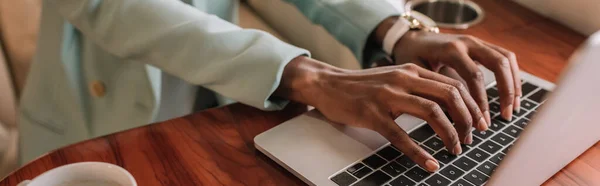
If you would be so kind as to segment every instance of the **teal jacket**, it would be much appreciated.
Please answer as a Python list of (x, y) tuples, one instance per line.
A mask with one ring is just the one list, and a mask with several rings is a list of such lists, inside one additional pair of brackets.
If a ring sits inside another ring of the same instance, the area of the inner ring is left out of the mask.
[[(173, 0), (44, 0), (38, 47), (20, 103), (19, 124), (20, 142), (20, 162), (27, 162), (51, 150), (80, 141), (155, 122), (161, 109), (171, 111), (164, 107), (166, 97), (188, 108), (194, 100), (182, 100), (176, 96), (163, 96), (169, 93), (164, 87), (184, 87), (195, 86), (205, 88), (242, 103), (266, 110), (282, 109), (288, 101), (271, 99), (271, 95), (278, 86), (284, 66), (292, 59), (300, 55), (310, 55), (308, 51), (283, 42), (263, 31), (241, 28), (235, 25), (238, 2), (234, 0), (187, 0), (182, 2)], [(313, 22), (322, 25), (361, 60), (371, 31), (386, 17), (399, 13), (384, 0), (285, 0), (295, 6)], [(215, 99), (209, 96), (191, 96), (196, 100)], [(188, 114), (191, 109), (183, 109), (179, 114)], [(175, 77), (167, 81), (164, 76)], [(176, 105), (168, 108), (176, 109), (180, 107)], [(171, 86), (176, 83), (183, 86)]]

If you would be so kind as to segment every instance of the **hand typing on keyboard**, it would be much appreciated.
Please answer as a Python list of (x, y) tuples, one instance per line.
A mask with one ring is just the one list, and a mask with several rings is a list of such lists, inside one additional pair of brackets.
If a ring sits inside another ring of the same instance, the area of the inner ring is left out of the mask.
[[(471, 131), (474, 126), (480, 130), (486, 130), (488, 126), (482, 112), (463, 84), (459, 81), (411, 64), (368, 69), (357, 71), (341, 69), (320, 63), (314, 59), (300, 57), (286, 66), (282, 84), (276, 95), (314, 106), (332, 121), (343, 124), (371, 129), (379, 133), (388, 140), (398, 149), (417, 164), (429, 171), (436, 171), (441, 166), (433, 156), (413, 141), (393, 120), (402, 114), (409, 114), (427, 121), (444, 145), (432, 141), (430, 145), (445, 147), (451, 154), (460, 154), (462, 150), (461, 143), (470, 144), (474, 141)], [(442, 109), (442, 106), (446, 108), (455, 124), (454, 126)], [(283, 89), (281, 87), (295, 87), (302, 90), (291, 91)], [(294, 68), (304, 68), (304, 70), (294, 70)], [(296, 79), (299, 81), (287, 81)]]
[(439, 34), (428, 32), (409, 32), (395, 45), (394, 54), (397, 64), (402, 64), (408, 62), (429, 68), (435, 71), (457, 79), (461, 79), (469, 88), (471, 94), (486, 117), (488, 124), (490, 121), (490, 117), (483, 74), (476, 65), (479, 64), (494, 72), (497, 83), (498, 90), (495, 95), (487, 95), (489, 96), (500, 96), (501, 115), (509, 121), (514, 111), (519, 112), (520, 108), (522, 92), (521, 89), (521, 79), (519, 76), (519, 69), (515, 54), (503, 48), (474, 37), (466, 35), (443, 34)]

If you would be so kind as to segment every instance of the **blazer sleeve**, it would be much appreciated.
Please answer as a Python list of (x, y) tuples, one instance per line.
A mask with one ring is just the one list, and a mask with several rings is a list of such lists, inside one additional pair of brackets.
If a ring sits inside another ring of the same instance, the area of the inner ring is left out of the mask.
[(288, 44), (263, 31), (241, 28), (215, 16), (204, 13), (179, 1), (169, 0), (49, 0), (62, 16), (77, 28), (86, 37), (90, 39), (105, 50), (127, 61), (150, 64), (166, 72), (179, 77), (191, 83), (206, 87), (230, 98), (255, 107), (266, 110), (273, 110), (280, 109), (286, 105), (287, 100), (270, 99), (271, 95), (279, 85), (283, 70), (286, 64), (294, 58), (301, 55), (310, 55), (308, 51)]
[(374, 28), (387, 17), (400, 15), (401, 12), (386, 0), (284, 0), (294, 5), (310, 20), (314, 23), (321, 25), (340, 42), (349, 48), (358, 60), (362, 62), (362, 66), (365, 68), (370, 66), (369, 62), (374, 58), (383, 54), (381, 47), (369, 41), (369, 37)]

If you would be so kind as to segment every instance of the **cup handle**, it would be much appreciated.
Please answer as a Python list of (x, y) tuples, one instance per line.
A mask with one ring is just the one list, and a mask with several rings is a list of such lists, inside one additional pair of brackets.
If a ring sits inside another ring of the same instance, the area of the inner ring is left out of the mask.
[(31, 184), (31, 180), (25, 180), (23, 181), (16, 186), (25, 186), (29, 185), (30, 182)]

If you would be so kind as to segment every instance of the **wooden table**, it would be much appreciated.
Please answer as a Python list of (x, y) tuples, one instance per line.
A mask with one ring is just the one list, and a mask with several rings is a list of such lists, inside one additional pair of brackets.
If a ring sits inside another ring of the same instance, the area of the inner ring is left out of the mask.
[[(168, 121), (129, 130), (71, 145), (52, 152), (28, 164), (0, 182), (0, 186), (13, 186), (25, 179), (31, 179), (47, 170), (66, 164), (85, 161), (99, 161), (112, 163), (123, 167), (132, 173), (140, 186), (163, 185), (167, 186), (182, 185), (304, 185), (304, 183), (255, 149), (253, 143), (254, 136), (306, 111), (305, 106), (294, 104), (282, 111), (274, 112), (265, 112), (240, 104), (235, 104), (229, 106), (205, 111)], [(555, 81), (566, 63), (567, 59), (577, 46), (584, 40), (583, 36), (527, 10), (509, 1), (499, 0), (483, 0), (478, 1), (487, 12), (486, 21), (466, 31), (444, 31), (449, 32), (471, 34), (512, 50), (518, 55), (522, 69), (550, 81)], [(545, 185), (600, 185), (600, 143), (598, 143), (550, 179)]]

